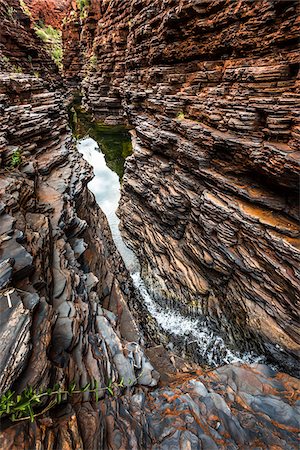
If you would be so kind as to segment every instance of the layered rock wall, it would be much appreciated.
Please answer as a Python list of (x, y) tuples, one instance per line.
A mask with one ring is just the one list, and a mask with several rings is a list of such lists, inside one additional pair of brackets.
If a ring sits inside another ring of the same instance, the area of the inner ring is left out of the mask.
[[(78, 33), (82, 60), (86, 63), (80, 68), (84, 104), (99, 118), (108, 122), (124, 121), (124, 113), (134, 128), (135, 152), (127, 161), (119, 212), (124, 234), (142, 262), (144, 279), (160, 303), (167, 302), (189, 314), (210, 316), (227, 339), (243, 349), (254, 349), (271, 354), (293, 371), (300, 342), (297, 328), (299, 305), (299, 80), (299, 6), (297, 2), (266, 1), (248, 2), (216, 1), (129, 1), (100, 2), (92, 1), (87, 19), (81, 23)], [(67, 68), (67, 76), (73, 77), (78, 55), (67, 51), (70, 64)]]
[[(100, 399), (104, 397), (107, 385), (123, 378), (125, 386), (135, 384), (156, 385), (158, 376), (138, 345), (141, 336), (126, 305), (131, 287), (127, 281), (128, 275), (113, 244), (105, 217), (99, 210), (86, 186), (92, 175), (90, 167), (82, 160), (66, 130), (66, 114), (61, 98), (62, 92), (48, 92), (45, 83), (30, 75), (10, 75), (1, 76), (1, 92), (7, 124), (2, 123), (3, 138), (6, 142), (2, 150), (2, 173), (0, 177), (1, 209), (0, 279), (1, 283), (1, 368), (0, 387), (1, 395), (10, 388), (21, 392), (27, 385), (43, 391), (57, 383), (65, 390), (73, 379), (79, 388), (98, 379)], [(56, 449), (75, 444), (73, 448), (102, 448), (105, 425), (99, 407), (86, 395), (63, 404), (45, 424), (39, 421), (29, 426), (21, 422), (14, 425), (4, 419), (0, 443), (2, 448), (36, 448), (39, 440)], [(16, 169), (9, 164), (16, 140), (22, 161)], [(13, 94), (21, 91), (26, 98), (26, 102)], [(115, 310), (118, 316), (103, 308), (103, 304)], [(123, 311), (126, 316), (126, 326), (122, 323)]]
[(24, 0), (24, 2), (30, 12), (32, 19), (36, 22), (41, 21), (46, 25), (50, 25), (58, 30), (62, 28), (63, 21), (66, 15), (68, 6), (68, 0)]
[(18, 0), (10, 0), (9, 2), (0, 0), (0, 15), (1, 19), (0, 36), (0, 68), (1, 72), (23, 73), (29, 73), (33, 75), (37, 78), (46, 78), (49, 82), (53, 81), (57, 84), (60, 79), (57, 69), (53, 61), (49, 56), (44, 48), (42, 40), (38, 38), (31, 24), (31, 18), (22, 9)]
[[(0, 73), (0, 99), (1, 105), (0, 150), (1, 159), (0, 178), (0, 292), (1, 301), (0, 340), (1, 363), (0, 368), (0, 397), (10, 389), (19, 393), (28, 386), (35, 390), (45, 391), (56, 384), (66, 390), (73, 379), (78, 388), (98, 381), (100, 403), (96, 404), (89, 394), (77, 396), (70, 401), (64, 397), (63, 405), (34, 423), (27, 420), (13, 424), (5, 413), (1, 420), (0, 447), (8, 449), (33, 448), (103, 448), (105, 425), (100, 406), (106, 396), (106, 387), (121, 382), (125, 387), (133, 385), (157, 385), (158, 375), (141, 349), (142, 337), (127, 306), (127, 301), (134, 293), (127, 272), (113, 243), (106, 219), (86, 186), (93, 175), (91, 168), (82, 158), (77, 150), (69, 129), (64, 91), (60, 87), (60, 80), (52, 66), (39, 59), (36, 64), (45, 75), (43, 79), (26, 71), (28, 62), (27, 54), (37, 42), (32, 33), (29, 22), (14, 31), (16, 38), (7, 39), (8, 22), (5, 9), (3, 22), (7, 27), (1, 36), (4, 52), (10, 60), (15, 57), (16, 48), (21, 47), (19, 63), (22, 70), (14, 71), (10, 65)], [(37, 413), (49, 409), (46, 397)], [(42, 49), (37, 47), (39, 55), (45, 56)], [(109, 400), (106, 407), (112, 407)]]
[[(1, 125), (0, 129), (1, 157), (0, 180), (0, 343), (0, 396), (9, 388), (19, 393), (27, 386), (44, 391), (57, 382), (65, 390), (73, 379), (80, 388), (96, 378), (100, 388), (98, 403), (87, 394), (62, 399), (62, 404), (50, 409), (49, 400), (42, 403), (34, 422), (27, 420), (13, 423), (6, 417), (1, 417), (0, 447), (7, 449), (105, 449), (212, 448), (298, 448), (297, 433), (297, 393), (300, 383), (289, 375), (279, 374), (264, 365), (232, 365), (207, 373), (200, 370), (184, 374), (177, 369), (178, 358), (169, 361), (161, 347), (151, 348), (156, 368), (163, 372), (168, 385), (155, 388), (157, 374), (141, 349), (142, 337), (126, 304), (134, 294), (128, 274), (112, 241), (107, 222), (86, 186), (92, 175), (91, 170), (78, 153), (67, 126), (67, 114), (64, 106), (65, 94), (59, 87), (55, 73), (42, 58), (35, 66), (46, 75), (42, 78), (33, 74), (27, 57), (26, 42), (29, 50), (36, 45), (29, 26), (19, 23), (9, 39), (7, 10), (0, 9), (0, 17), (5, 26), (0, 42), (7, 57), (12, 58), (19, 52), (20, 71), (3, 68), (0, 77)], [(105, 389), (109, 384), (113, 389), (113, 396)]]

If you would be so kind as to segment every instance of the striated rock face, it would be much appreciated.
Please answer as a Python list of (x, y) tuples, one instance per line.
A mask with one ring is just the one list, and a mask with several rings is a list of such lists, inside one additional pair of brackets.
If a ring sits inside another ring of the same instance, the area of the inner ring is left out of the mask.
[[(40, 408), (47, 410), (32, 423), (28, 420), (14, 423), (2, 418), (0, 438), (0, 447), (8, 450), (43, 449), (130, 449), (271, 448), (298, 449), (297, 430), (299, 422), (299, 381), (283, 373), (277, 374), (265, 365), (231, 365), (211, 371), (192, 370), (174, 355), (168, 356), (162, 346), (143, 349), (144, 340), (127, 305), (134, 304), (135, 293), (128, 274), (113, 243), (106, 219), (86, 186), (93, 174), (76, 149), (68, 128), (64, 92), (59, 87), (55, 73), (49, 66), (43, 79), (33, 75), (27, 64), (26, 42), (30, 50), (35, 43), (28, 25), (17, 25), (12, 40), (8, 38), (8, 23), (7, 19), (0, 42), (8, 58), (13, 58), (20, 48), (19, 63), (24, 73), (7, 69), (0, 73), (0, 152), (1, 156), (0, 183), (0, 395), (10, 389), (21, 392), (27, 385), (43, 391), (57, 383), (65, 390), (73, 379), (80, 388), (96, 379), (100, 389), (98, 403), (87, 393), (75, 396), (48, 410), (49, 402), (44, 401)], [(144, 208), (143, 218), (148, 218), (149, 201), (147, 191), (144, 203), (136, 203)], [(145, 162), (159, 157), (142, 148)], [(139, 142), (133, 159), (138, 164)], [(111, 396), (105, 387), (112, 384), (114, 390)], [(42, 73), (44, 61), (35, 64)], [(150, 224), (146, 223), (145, 232), (148, 240)], [(163, 160), (165, 169), (169, 165), (171, 160)], [(159, 372), (164, 375), (158, 387)], [(129, 192), (128, 174), (125, 191)], [(158, 244), (161, 236), (156, 231)], [(141, 248), (145, 251), (146, 238)]]
[(1, 21), (0, 34), (0, 68), (1, 72), (29, 73), (33, 75), (37, 78), (41, 77), (45, 78), (49, 81), (53, 81), (58, 82), (60, 78), (58, 73), (58, 69), (43, 47), (42, 41), (37, 37), (33, 28), (31, 28), (31, 19), (22, 9), (18, 0), (10, 0), (9, 2), (0, 0), (0, 17)]
[(63, 20), (66, 15), (67, 8), (68, 4), (68, 0), (24, 0), (24, 2), (28, 8), (31, 14), (34, 21), (42, 21), (44, 24), (53, 26), (54, 28), (61, 29)]
[[(299, 106), (299, 52), (298, 48), (299, 6), (298, 2), (262, 1), (258, 2), (206, 1), (144, 1), (135, 2), (92, 2), (87, 19), (79, 29), (79, 44), (85, 64), (81, 69), (84, 104), (99, 118), (111, 122), (124, 120), (124, 112), (134, 128), (134, 155), (128, 159), (119, 212), (125, 237), (138, 254), (142, 265), (144, 279), (159, 302), (169, 304), (189, 314), (208, 317), (223, 332), (224, 338), (243, 349), (263, 351), (291, 371), (296, 369), (300, 341), (298, 323), (300, 289), (299, 274)], [(70, 64), (66, 69), (70, 78), (78, 66)], [(69, 51), (69, 62), (77, 61), (78, 56)], [(93, 23), (99, 16), (97, 30)]]
[[(49, 81), (27, 73), (3, 71), (0, 75), (1, 121), (0, 134), (0, 295), (1, 299), (0, 342), (1, 361), (0, 366), (0, 395), (11, 389), (19, 393), (27, 386), (43, 391), (57, 383), (65, 390), (73, 379), (78, 387), (98, 381), (100, 403), (96, 404), (88, 393), (73, 399), (72, 404), (66, 401), (52, 413), (30, 425), (28, 420), (14, 424), (4, 417), (1, 424), (0, 447), (5, 449), (38, 448), (103, 448), (105, 426), (100, 405), (104, 400), (107, 385), (122, 382), (123, 386), (156, 386), (159, 376), (142, 350), (143, 339), (127, 306), (133, 291), (127, 272), (113, 243), (106, 219), (86, 186), (93, 175), (90, 167), (78, 152), (67, 126), (67, 112), (64, 104), (65, 94), (55, 80), (55, 72), (49, 72)], [(29, 25), (19, 30), (19, 34), (29, 35), (28, 44), (31, 49), (31, 32)], [(27, 61), (23, 56), (19, 62), (25, 71)], [(5, 47), (7, 54), (16, 50)], [(44, 402), (41, 406), (47, 409), (48, 403)]]
[[(20, 392), (28, 385), (44, 390), (57, 383), (65, 389), (73, 379), (81, 387), (94, 380), (99, 380), (100, 398), (104, 397), (107, 384), (123, 379), (124, 386), (138, 385), (155, 386), (159, 377), (140, 346), (142, 338), (127, 306), (127, 300), (133, 294), (128, 275), (114, 246), (105, 217), (99, 210), (86, 186), (92, 175), (91, 170), (78, 153), (67, 129), (67, 117), (60, 90), (50, 92), (48, 84), (32, 76), (21, 74), (2, 74), (0, 78), (0, 91), (4, 119), (1, 124), (2, 166), (0, 177), (1, 212), (0, 230), (1, 240), (0, 257), (1, 321), (0, 325), (1, 361), (0, 390), (2, 395), (9, 387)], [(4, 420), (0, 448), (38, 448), (39, 440), (53, 448), (64, 448), (74, 440), (74, 448), (98, 448), (102, 446), (104, 427), (101, 410), (87, 396), (75, 400), (75, 405), (66, 404), (53, 413), (61, 418), (46, 420), (46, 427), (43, 419), (30, 426), (21, 422), (13, 426)], [(11, 167), (17, 150), (22, 161), (17, 168)]]

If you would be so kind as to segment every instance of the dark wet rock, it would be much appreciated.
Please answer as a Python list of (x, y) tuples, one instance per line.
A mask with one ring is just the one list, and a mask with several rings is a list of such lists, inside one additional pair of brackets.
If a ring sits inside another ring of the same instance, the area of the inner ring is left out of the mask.
[(14, 260), (10, 258), (6, 260), (5, 260), (0, 263), (0, 288), (2, 289), (8, 285), (12, 278), (13, 268)]
[(2, 243), (1, 248), (1, 253), (0, 255), (1, 259), (9, 255), (15, 262), (13, 269), (13, 275), (14, 279), (18, 280), (26, 277), (30, 275), (34, 269), (32, 264), (33, 260), (31, 256), (22, 245), (18, 244), (14, 237), (7, 241)]
[(75, 238), (75, 239), (70, 241), (70, 243), (72, 247), (74, 252), (75, 258), (79, 258), (86, 249), (87, 248), (87, 244), (85, 243), (83, 239), (79, 239)]
[(13, 306), (9, 307), (4, 296), (1, 296), (1, 309), (0, 350), (1, 355), (0, 372), (0, 391), (4, 392), (11, 387), (21, 373), (23, 369), (30, 351), (30, 334), (31, 316), (29, 310), (25, 309), (19, 297), (16, 298), (13, 302)]
[(35, 171), (34, 164), (30, 162), (28, 163), (26, 163), (23, 167), (22, 165), (21, 171), (30, 177), (34, 177), (35, 175)]

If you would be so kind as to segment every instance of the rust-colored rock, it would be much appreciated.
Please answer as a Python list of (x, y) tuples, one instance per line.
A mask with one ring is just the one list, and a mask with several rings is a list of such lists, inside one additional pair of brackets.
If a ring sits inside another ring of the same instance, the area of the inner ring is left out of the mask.
[[(262, 351), (291, 371), (295, 370), (300, 341), (298, 321), (300, 291), (299, 274), (299, 126), (299, 51), (298, 47), (299, 3), (292, 1), (233, 2), (229, 1), (195, 2), (187, 0), (180, 2), (143, 0), (138, 2), (92, 2), (89, 14), (80, 29), (81, 60), (86, 62), (81, 70), (84, 105), (97, 117), (109, 123), (124, 120), (124, 113), (134, 128), (135, 154), (128, 159), (119, 211), (124, 235), (136, 250), (142, 264), (144, 280), (159, 302), (173, 305), (188, 314), (204, 315), (217, 323), (227, 340), (244, 349)], [(66, 77), (72, 78), (77, 66), (68, 65)], [(89, 17), (99, 17), (97, 30), (94, 25), (90, 28)], [(71, 51), (67, 57), (72, 61)]]
[(42, 21), (46, 25), (50, 25), (55, 28), (60, 29), (62, 28), (63, 19), (65, 18), (69, 1), (67, 0), (24, 0), (24, 2), (28, 8), (31, 14), (33, 20), (37, 22)]
[(8, 2), (4, 0), (0, 0), (0, 17), (1, 21), (0, 34), (0, 72), (23, 73), (21, 72), (29, 73), (37, 78), (43, 78), (57, 83), (60, 79), (57, 68), (53, 61), (43, 46), (43, 42), (37, 36), (31, 24), (31, 18), (23, 11), (18, 0), (11, 0)]
[[(245, 336), (266, 346), (279, 342), (289, 359), (277, 357), (289, 370), (297, 340), (296, 317), (298, 234), (295, 197), (291, 194), (297, 169), (294, 147), (297, 138), (294, 96), (296, 66), (282, 69), (293, 60), (295, 4), (257, 3), (148, 1), (124, 2), (92, 1), (87, 17), (73, 34), (78, 37), (70, 51), (67, 78), (82, 78), (86, 106), (109, 122), (121, 120), (124, 110), (135, 128), (135, 153), (128, 161), (123, 185), (122, 220), (127, 237), (139, 251), (146, 280), (159, 300), (164, 303), (167, 289), (173, 304), (190, 314), (206, 313), (243, 345)], [(126, 388), (116, 387), (113, 397), (103, 390), (97, 403), (87, 394), (63, 403), (32, 422), (1, 422), (0, 447), (7, 450), (36, 449), (219, 449), (299, 449), (299, 380), (265, 365), (232, 364), (209, 371), (189, 367), (173, 354), (161, 356), (162, 347), (143, 350), (143, 338), (127, 305), (137, 304), (132, 283), (113, 242), (107, 222), (86, 185), (93, 175), (75, 147), (67, 125), (65, 97), (52, 64), (48, 64), (16, 2), (17, 15), (1, 1), (1, 52), (8, 58), (16, 58), (22, 71), (8, 69), (6, 60), (0, 75), (1, 118), (0, 135), (0, 275), (1, 303), (0, 338), (1, 357), (0, 394), (10, 388), (21, 391), (26, 385), (45, 390), (56, 382), (66, 388), (73, 378), (80, 387), (96, 378), (102, 388), (123, 378)], [(268, 40), (282, 49), (276, 65), (268, 55)], [(258, 120), (251, 115), (253, 94), (263, 111)], [(244, 111), (248, 132), (241, 132), (240, 117)], [(282, 104), (289, 123), (277, 120)], [(22, 155), (17, 167), (12, 167), (12, 158), (18, 151)], [(30, 64), (34, 60), (34, 69), (45, 74), (43, 78), (35, 75)], [(256, 69), (260, 60), (261, 67), (269, 60), (269, 70)], [(216, 43), (204, 39), (210, 32), (216, 37)], [(73, 51), (86, 48), (83, 59)], [(157, 370), (165, 372), (159, 387)], [(151, 389), (140, 382), (147, 375)], [(238, 52), (230, 51), (231, 38)], [(66, 24), (72, 37), (72, 20)], [(177, 43), (179, 26), (183, 42)], [(127, 330), (121, 312), (126, 311)], [(252, 39), (260, 32), (264, 40)], [(29, 61), (27, 51), (36, 52)], [(10, 302), (5, 290), (12, 290)]]

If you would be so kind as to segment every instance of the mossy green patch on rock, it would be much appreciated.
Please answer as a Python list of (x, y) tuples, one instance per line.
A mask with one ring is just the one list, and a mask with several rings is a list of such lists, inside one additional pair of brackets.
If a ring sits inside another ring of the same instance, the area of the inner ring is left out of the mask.
[(60, 30), (54, 28), (50, 25), (47, 26), (40, 22), (35, 25), (35, 31), (37, 35), (45, 44), (46, 50), (60, 70), (62, 69), (62, 58), (63, 54), (62, 45), (62, 34)]

